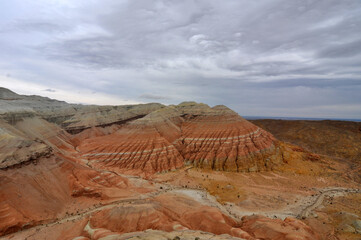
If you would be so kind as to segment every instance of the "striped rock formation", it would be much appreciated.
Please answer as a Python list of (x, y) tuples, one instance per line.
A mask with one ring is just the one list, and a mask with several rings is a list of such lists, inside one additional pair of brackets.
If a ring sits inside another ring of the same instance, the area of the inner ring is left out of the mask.
[(214, 207), (203, 205), (188, 196), (181, 193), (166, 193), (156, 197), (146, 202), (127, 204), (117, 207), (110, 208), (94, 213), (84, 229), (84, 237), (88, 237), (93, 240), (105, 238), (108, 236), (118, 236), (113, 239), (120, 239), (122, 233), (140, 232), (149, 229), (158, 230), (167, 232), (178, 231), (182, 231), (192, 229), (198, 229), (202, 231), (219, 235), (226, 234), (243, 239), (243, 237), (249, 240), (255, 240), (249, 234), (238, 227), (239, 223), (227, 216), (218, 209)]
[(102, 201), (109, 199), (131, 197), (138, 194), (136, 192), (144, 192), (145, 187), (136, 187), (132, 182), (125, 178), (112, 173), (102, 172), (96, 171), (80, 165), (68, 160), (53, 156), (49, 158), (40, 158), (36, 165), (32, 164), (24, 165), (18, 168), (14, 168), (6, 170), (0, 170), (0, 236), (44, 223), (52, 222), (59, 217), (63, 217), (67, 214), (75, 214), (79, 208), (88, 208)]
[(274, 144), (274, 138), (268, 133), (245, 120), (240, 117), (230, 116), (199, 116), (192, 120), (182, 124), (182, 135), (177, 141), (177, 145), (187, 164), (193, 164), (194, 166), (216, 170), (235, 171), (253, 171), (266, 170), (270, 168), (276, 163), (281, 163)]
[(122, 129), (110, 135), (88, 139), (82, 142), (82, 143), (78, 148), (81, 152), (83, 158), (87, 159), (92, 167), (120, 170), (124, 173), (139, 175), (148, 174), (152, 174), (156, 172), (166, 171), (183, 166), (183, 158), (174, 146), (163, 137), (153, 128), (142, 128), (131, 127)]
[[(216, 106), (212, 108), (205, 104), (200, 104), (193, 102), (187, 102), (177, 105), (166, 106), (154, 103), (148, 104), (117, 106), (90, 106), (76, 105), (37, 96), (27, 96), (19, 95), (7, 89), (0, 88), (0, 125), (4, 125), (0, 134), (4, 148), (10, 148), (0, 156), (0, 167), (7, 167), (34, 159), (41, 156), (49, 155), (52, 148), (64, 154), (78, 150), (84, 161), (88, 161), (89, 166), (114, 169), (138, 175), (172, 170), (187, 164), (209, 169), (231, 171), (259, 171), (271, 169), (275, 165), (282, 164), (282, 156), (272, 135), (250, 123), (225, 106)], [(76, 134), (71, 136), (67, 133)], [(64, 132), (61, 127), (69, 133)]]
[(127, 173), (148, 174), (176, 169), (187, 163), (198, 167), (216, 170), (233, 171), (254, 171), (269, 170), (275, 165), (282, 164), (281, 154), (272, 135), (247, 121), (225, 106), (217, 106), (212, 108), (207, 105), (190, 102), (186, 102), (175, 106), (169, 106), (152, 112), (144, 117), (128, 123), (113, 134), (86, 139), (77, 148), (85, 159), (94, 167), (120, 170)]
[[(165, 193), (160, 195), (147, 201), (142, 201), (130, 203), (126, 203), (120, 206), (116, 206), (95, 212), (83, 228), (81, 236), (68, 239), (77, 240), (81, 239), (88, 240), (124, 239), (187, 239), (191, 240), (198, 239), (217, 239), (272, 240), (276, 239), (281, 240), (319, 240), (320, 238), (317, 233), (301, 221), (293, 218), (287, 218), (284, 220), (267, 218), (258, 215), (243, 217), (241, 221), (230, 217), (218, 208), (204, 202), (199, 202), (200, 194), (193, 190), (183, 191)], [(197, 233), (193, 230), (199, 230), (203, 233)]]

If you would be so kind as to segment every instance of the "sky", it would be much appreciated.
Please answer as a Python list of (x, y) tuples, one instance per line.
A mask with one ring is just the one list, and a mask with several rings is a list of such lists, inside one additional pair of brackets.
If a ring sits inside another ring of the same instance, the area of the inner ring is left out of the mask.
[(211, 106), (223, 104), (245, 116), (315, 117), (326, 118), (361, 118), (361, 0), (355, 0), (196, 0), (49, 0), (12, 0), (0, 2), (0, 85), (21, 94), (34, 94), (75, 103), (110, 105), (156, 102), (167, 104), (177, 104), (184, 101), (203, 102)]

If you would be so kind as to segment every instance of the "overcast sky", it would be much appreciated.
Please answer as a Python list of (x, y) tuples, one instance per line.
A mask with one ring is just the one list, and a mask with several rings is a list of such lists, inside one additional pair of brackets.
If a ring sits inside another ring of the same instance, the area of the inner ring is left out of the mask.
[(22, 94), (35, 94), (72, 102), (106, 104), (123, 104), (147, 102), (158, 102), (169, 104), (192, 100), (212, 105), (225, 104), (242, 115), (269, 116), (361, 118), (361, 0), (355, 0), (151, 0), (12, 0), (0, 2), (0, 85)]

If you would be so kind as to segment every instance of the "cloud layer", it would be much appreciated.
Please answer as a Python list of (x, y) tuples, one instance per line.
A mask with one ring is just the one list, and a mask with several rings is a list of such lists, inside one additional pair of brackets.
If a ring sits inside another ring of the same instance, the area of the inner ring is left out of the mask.
[(104, 104), (115, 104), (121, 102), (141, 102), (156, 101), (168, 104), (189, 100), (204, 102), (211, 105), (224, 104), (245, 115), (316, 117), (361, 118), (361, 16), (361, 2), (354, 0), (262, 0), (258, 1), (234, 0), (225, 1), (213, 0), (159, 0), (151, 1), (145, 0), (119, 1), (115, 0), (89, 1), (52, 0), (32, 1), (15, 0), (1, 3), (0, 14), (0, 76), (0, 84), (18, 90), (8, 80), (10, 76), (24, 83), (39, 87), (37, 94), (72, 101), (60, 92), (78, 93), (83, 102), (94, 103), (98, 93), (110, 101)]

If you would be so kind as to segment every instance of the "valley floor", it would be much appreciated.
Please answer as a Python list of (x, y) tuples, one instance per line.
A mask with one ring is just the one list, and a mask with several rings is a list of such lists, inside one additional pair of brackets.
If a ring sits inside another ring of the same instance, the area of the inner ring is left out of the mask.
[[(152, 178), (146, 180), (135, 177), (120, 175), (124, 177), (128, 177), (130, 181), (137, 181), (139, 187), (143, 186), (149, 188), (149, 192), (138, 194), (132, 197), (103, 201), (83, 209), (79, 209), (74, 213), (69, 213), (56, 219), (5, 235), (0, 239), (85, 239), (85, 235), (93, 239), (103, 239), (95, 237), (97, 230), (92, 230), (89, 226), (92, 217), (96, 218), (101, 212), (117, 209), (128, 209), (122, 213), (129, 214), (134, 218), (134, 214), (145, 214), (141, 217), (137, 216), (135, 222), (123, 224), (133, 224), (138, 227), (134, 229), (134, 236), (111, 232), (105, 228), (100, 236), (109, 236), (105, 239), (123, 239), (140, 235), (149, 240), (151, 235), (156, 239), (167, 239), (165, 232), (148, 232), (145, 236), (140, 225), (147, 221), (157, 221), (159, 216), (154, 220), (152, 213), (136, 210), (136, 208), (142, 209), (146, 205), (156, 202), (161, 205), (163, 201), (171, 201), (178, 198), (182, 198), (181, 202), (186, 201), (192, 201), (191, 205), (205, 206), (215, 209), (229, 218), (239, 222), (244, 216), (262, 215), (272, 219), (265, 221), (260, 216), (258, 224), (261, 229), (269, 231), (277, 225), (277, 221), (281, 221), (287, 218), (297, 218), (306, 223), (318, 233), (322, 239), (330, 239), (331, 234), (334, 239), (359, 239), (360, 234), (343, 231), (342, 227), (354, 228), (352, 224), (360, 220), (355, 213), (355, 209), (342, 207), (340, 199), (346, 199), (357, 207), (361, 206), (361, 189), (357, 183), (352, 183), (341, 177), (335, 179), (333, 175), (319, 177), (281, 172), (242, 173), (216, 172), (188, 167), (175, 171), (156, 175)], [(172, 233), (187, 236), (187, 232), (192, 230), (183, 227), (177, 228), (176, 223)], [(202, 232), (201, 239), (214, 239), (215, 234)], [(286, 236), (289, 229), (280, 229), (279, 232)], [(194, 232), (187, 237), (180, 239), (194, 239)], [(224, 235), (222, 239), (232, 239), (229, 235)], [(333, 235), (333, 227), (338, 231)], [(122, 221), (129, 221), (129, 217)], [(361, 209), (357, 209), (358, 214)]]

